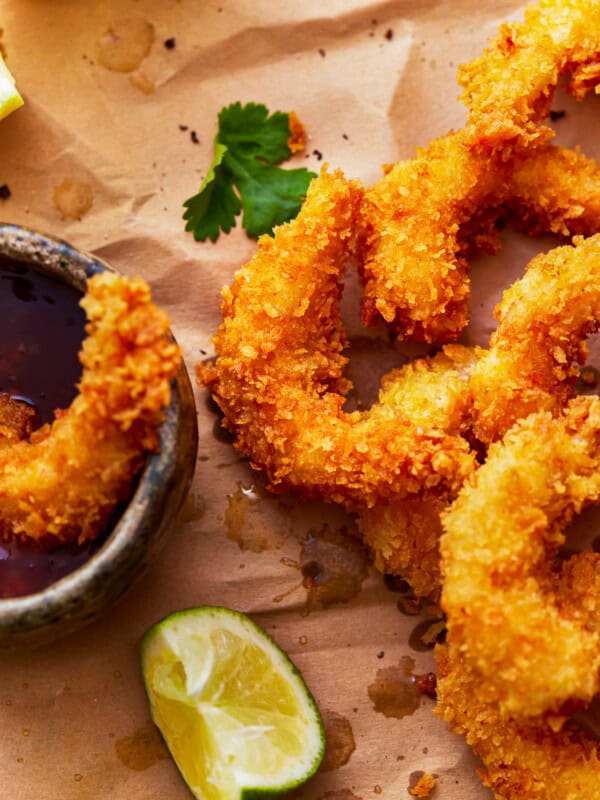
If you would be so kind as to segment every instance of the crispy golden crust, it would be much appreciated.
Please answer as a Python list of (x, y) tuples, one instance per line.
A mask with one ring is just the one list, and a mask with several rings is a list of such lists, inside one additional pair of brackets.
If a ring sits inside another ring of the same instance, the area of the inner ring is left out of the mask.
[(23, 401), (17, 400), (4, 393), (0, 393), (0, 449), (7, 447), (21, 440), (29, 437), (33, 431), (36, 413), (34, 408)]
[[(273, 489), (294, 489), (307, 496), (320, 496), (343, 504), (358, 515), (358, 524), (380, 570), (405, 577), (418, 595), (436, 596), (440, 586), (438, 543), (440, 531), (439, 515), (476, 462), (464, 438), (472, 430), (484, 443), (503, 435), (516, 419), (539, 407), (558, 411), (572, 394), (572, 363), (586, 350), (582, 339), (595, 328), (595, 318), (578, 305), (579, 317), (568, 313), (569, 296), (594, 298), (594, 282), (589, 279), (600, 236), (537, 259), (507, 297), (517, 296), (521, 284), (519, 315), (512, 314), (513, 328), (502, 322), (506, 299), (500, 307), (500, 326), (488, 352), (452, 347), (432, 360), (420, 360), (385, 377), (378, 403), (368, 412), (347, 414), (342, 409), (348, 385), (343, 378), (345, 337), (338, 309), (344, 258), (351, 255), (355, 221), (361, 196), (358, 185), (324, 173), (313, 186), (298, 220), (278, 229), (274, 239), (263, 239), (256, 257), (239, 272), (231, 289), (225, 291), (224, 320), (215, 340), (218, 357), (215, 367), (200, 368), (200, 379), (210, 386), (241, 451), (268, 474)], [(546, 204), (548, 225), (560, 225), (569, 208), (558, 190)], [(565, 301), (552, 317), (547, 314), (559, 293), (557, 283), (565, 289)], [(538, 293), (539, 302), (529, 302), (534, 275), (544, 290)], [(561, 278), (559, 267), (564, 261), (570, 271)]]
[(425, 798), (429, 797), (435, 788), (436, 784), (436, 781), (434, 777), (427, 773), (422, 774), (415, 785), (409, 789), (409, 794), (418, 798)]
[(438, 428), (417, 426), (385, 402), (376, 403), (368, 412), (347, 413), (342, 409), (349, 384), (343, 377), (345, 336), (339, 314), (339, 301), (344, 262), (352, 252), (361, 190), (356, 183), (346, 181), (340, 173), (322, 175), (312, 183), (298, 218), (277, 228), (274, 238), (262, 237), (255, 257), (239, 271), (231, 288), (224, 291), (223, 322), (214, 340), (218, 356), (214, 367), (199, 369), (199, 380), (209, 385), (225, 416), (227, 427), (235, 434), (237, 447), (268, 474), (272, 489), (296, 489), (303, 494), (343, 503), (359, 502), (368, 506), (383, 498), (408, 496), (439, 485), (458, 486), (473, 468), (474, 459), (466, 442), (457, 434), (448, 435)]
[(548, 146), (529, 152), (524, 156), (516, 154), (508, 165), (517, 164), (516, 168), (511, 168), (511, 192), (503, 204), (509, 210), (511, 222), (517, 227), (531, 236), (549, 232), (564, 236), (589, 235), (600, 231), (600, 168), (595, 160), (586, 157), (577, 150)]
[(439, 647), (435, 648), (438, 667), (437, 693), (438, 701), (436, 713), (447, 721), (455, 731), (464, 735), (468, 743), (482, 760), (485, 767), (482, 777), (486, 785), (492, 788), (497, 800), (600, 800), (600, 765), (597, 741), (579, 729), (569, 727), (557, 732), (535, 723), (526, 724), (503, 718), (496, 707), (481, 698), (481, 678), (464, 662), (456, 647)]
[(87, 335), (81, 353), (83, 372), (78, 394), (68, 410), (60, 413), (54, 423), (35, 432), (29, 442), (20, 442), (0, 451), (0, 536), (50, 537), (60, 540), (87, 540), (101, 531), (118, 502), (124, 500), (131, 490), (132, 480), (147, 452), (157, 448), (157, 429), (170, 396), (169, 383), (181, 363), (180, 349), (166, 337), (168, 321), (165, 315), (151, 303), (149, 286), (140, 279), (130, 280), (107, 272), (90, 279), (82, 304), (88, 316)]
[[(416, 596), (438, 597), (441, 583), (438, 542), (441, 534), (440, 514), (456, 496), (449, 487), (437, 487), (413, 497), (379, 499), (372, 507), (356, 504), (352, 507), (357, 513), (357, 524), (365, 541), (373, 552), (375, 565), (381, 572), (402, 576), (410, 585)], [(471, 402), (467, 383), (469, 375), (482, 351), (478, 348), (471, 349), (456, 345), (447, 345), (442, 352), (431, 358), (417, 360), (383, 377), (380, 401), (420, 426), (435, 427), (446, 432), (460, 433), (466, 430), (470, 422)]]
[(494, 253), (498, 245), (494, 222), (502, 213), (511, 216), (522, 230), (534, 234), (552, 232), (560, 235), (591, 234), (600, 230), (600, 170), (595, 162), (574, 151), (548, 146), (508, 158), (493, 158), (474, 150), (470, 130), (462, 130), (433, 141), (413, 159), (395, 164), (378, 184), (366, 191), (360, 214), (363, 231), (361, 269), (364, 286), (362, 320), (367, 325), (380, 318), (389, 323), (400, 338), (443, 342), (455, 339), (468, 321), (469, 276), (466, 256), (473, 245)]
[(540, 123), (548, 116), (556, 86), (562, 73), (569, 73), (568, 91), (579, 99), (600, 82), (600, 2), (596, 0), (542, 0), (526, 9), (523, 21), (503, 24), (496, 38), (480, 57), (459, 68), (458, 80), (464, 89), (461, 98), (469, 109), (474, 144), (488, 154), (515, 144), (521, 148), (548, 140), (552, 135), (551, 129)]
[(428, 341), (450, 341), (456, 338), (469, 319), (467, 306), (469, 287), (466, 259), (461, 255), (460, 229), (480, 207), (490, 205), (498, 176), (485, 160), (471, 153), (468, 137), (460, 131), (433, 141), (413, 159), (395, 164), (375, 186), (366, 191), (361, 208), (361, 222), (364, 229), (364, 245), (361, 260), (361, 270), (364, 287), (362, 317), (364, 324), (370, 324), (380, 317), (402, 337)]
[[(521, 717), (560, 716), (567, 707), (588, 702), (600, 688), (600, 633), (596, 603), (599, 584), (600, 554), (575, 555), (560, 572), (554, 558), (564, 539), (562, 529), (583, 507), (600, 499), (600, 398), (577, 398), (572, 401), (563, 415), (554, 418), (547, 412), (539, 412), (516, 424), (500, 443), (491, 445), (486, 462), (468, 482), (442, 520), (445, 532), (441, 541), (443, 584), (442, 605), (448, 617), (449, 640), (481, 678), (486, 701), (498, 704), (504, 713)], [(568, 589), (578, 583), (575, 603)]]
[(578, 370), (573, 363), (584, 363), (587, 353), (585, 338), (598, 329), (600, 322), (600, 295), (597, 290), (600, 279), (600, 234), (585, 240), (577, 239), (575, 245), (557, 248), (532, 260), (522, 278), (505, 291), (501, 302), (495, 310), (499, 325), (491, 340), (489, 351), (481, 357), (471, 376), (470, 387), (473, 397), (473, 425), (476, 436), (485, 443), (498, 439), (517, 420), (535, 411), (544, 409), (556, 413), (572, 397)]
[[(489, 350), (468, 351), (448, 346), (445, 351), (457, 360), (462, 351), (463, 364), (441, 355), (432, 360), (423, 359), (394, 373), (393, 392), (381, 400), (417, 424), (435, 425), (446, 433), (459, 432), (468, 436), (469, 432), (486, 444), (502, 437), (516, 421), (535, 411), (545, 409), (556, 415), (574, 394), (574, 381), (579, 371), (572, 363), (585, 361), (585, 337), (597, 329), (600, 316), (600, 300), (597, 295), (600, 265), (600, 234), (539, 256), (530, 263), (523, 278), (506, 291), (496, 311), (500, 325), (492, 337)], [(438, 516), (456, 495), (446, 487), (438, 487), (409, 500), (383, 499), (366, 508), (357, 507), (359, 527), (374, 553), (376, 566), (384, 572), (400, 575), (408, 581), (418, 595), (434, 595), (441, 585), (437, 542), (441, 530)]]

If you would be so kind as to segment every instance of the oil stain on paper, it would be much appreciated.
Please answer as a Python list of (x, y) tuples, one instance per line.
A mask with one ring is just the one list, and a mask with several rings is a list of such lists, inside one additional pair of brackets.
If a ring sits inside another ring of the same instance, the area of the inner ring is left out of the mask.
[(144, 771), (161, 760), (169, 758), (169, 754), (157, 730), (152, 722), (148, 721), (145, 725), (135, 731), (132, 735), (118, 739), (115, 743), (115, 751), (122, 764), (133, 771)]

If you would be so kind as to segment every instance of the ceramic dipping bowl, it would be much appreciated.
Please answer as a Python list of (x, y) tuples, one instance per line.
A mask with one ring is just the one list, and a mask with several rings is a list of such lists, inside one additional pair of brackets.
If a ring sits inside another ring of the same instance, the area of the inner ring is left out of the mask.
[[(190, 487), (197, 455), (197, 425), (193, 395), (187, 371), (182, 365), (171, 386), (171, 400), (159, 431), (160, 451), (148, 456), (144, 468), (135, 481), (129, 501), (116, 513), (114, 522), (98, 544), (69, 564), (68, 571), (46, 585), (16, 596), (6, 596), (7, 590), (0, 594), (0, 648), (15, 648), (42, 645), (74, 631), (93, 620), (121, 597), (145, 568), (164, 542)], [(35, 274), (42, 281), (49, 279), (82, 294), (88, 277), (111, 268), (100, 260), (78, 250), (61, 240), (10, 224), (0, 224), (0, 268), (12, 270), (9, 281), (0, 280), (0, 295), (6, 298), (9, 291), (26, 300), (28, 280), (21, 275)], [(2, 567), (10, 568), (10, 544), (0, 541), (0, 590), (2, 590)], [(32, 303), (31, 314), (40, 313), (42, 303)], [(57, 368), (54, 383), (60, 383), (63, 377)], [(55, 302), (42, 292), (40, 296), (49, 303)], [(32, 568), (36, 565), (28, 562), (26, 554), (25, 565)], [(61, 559), (59, 554), (52, 558), (53, 563)], [(79, 343), (74, 344), (73, 354), (77, 352)], [(4, 317), (1, 324), (12, 324)]]

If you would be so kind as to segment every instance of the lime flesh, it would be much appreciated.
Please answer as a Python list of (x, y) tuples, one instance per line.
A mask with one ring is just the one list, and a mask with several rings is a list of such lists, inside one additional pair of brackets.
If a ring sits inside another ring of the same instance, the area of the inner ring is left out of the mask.
[(191, 792), (201, 800), (233, 800), (279, 796), (299, 785), (314, 773), (322, 759), (324, 750), (323, 725), (314, 700), (295, 666), (267, 634), (244, 615), (222, 608), (207, 606), (175, 613), (151, 628), (142, 642), (142, 674), (150, 702), (152, 716)]
[(5, 117), (18, 108), (23, 105), (23, 100), (16, 88), (14, 79), (0, 55), (0, 119)]

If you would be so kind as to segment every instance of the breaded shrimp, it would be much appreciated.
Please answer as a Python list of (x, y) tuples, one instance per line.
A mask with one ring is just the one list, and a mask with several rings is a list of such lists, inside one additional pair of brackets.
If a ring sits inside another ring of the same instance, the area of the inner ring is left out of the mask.
[[(454, 500), (455, 492), (448, 488), (437, 487), (413, 497), (380, 499), (371, 507), (359, 504), (351, 507), (357, 514), (357, 525), (366, 543), (373, 552), (375, 566), (382, 572), (400, 576), (409, 583), (416, 596), (438, 599), (441, 582), (439, 556), (439, 540), (441, 533), (440, 513)], [(457, 345), (448, 345), (434, 357), (419, 359), (389, 374), (382, 379), (380, 402), (411, 420), (413, 424), (459, 434), (467, 431), (471, 417), (471, 400), (468, 390), (468, 378), (482, 351), (478, 348), (468, 348)]]
[(545, 409), (556, 413), (574, 394), (574, 383), (579, 371), (573, 364), (584, 364), (587, 353), (585, 338), (600, 327), (600, 234), (586, 239), (576, 239), (574, 246), (560, 247), (532, 259), (523, 277), (506, 290), (495, 311), (499, 324), (491, 339), (489, 351), (482, 355), (470, 378), (470, 387), (473, 398), (473, 430), (478, 439), (485, 443), (498, 439), (517, 420), (537, 410)]
[(223, 322), (214, 340), (218, 356), (214, 366), (199, 369), (200, 380), (209, 385), (225, 416), (225, 425), (236, 435), (236, 446), (267, 474), (273, 490), (295, 489), (305, 496), (318, 496), (341, 503), (357, 502), (370, 506), (383, 498), (414, 495), (439, 486), (459, 487), (475, 463), (467, 443), (457, 434), (448, 435), (434, 426), (427, 428), (416, 425), (385, 402), (376, 403), (369, 411), (348, 413), (342, 410), (349, 384), (343, 377), (345, 336), (338, 309), (345, 261), (352, 255), (361, 190), (356, 183), (346, 181), (340, 173), (330, 174), (323, 171), (310, 187), (304, 204), (296, 220), (276, 228), (274, 238), (261, 237), (256, 255), (238, 272), (231, 288), (224, 291)]
[[(575, 554), (560, 571), (556, 558), (558, 548), (564, 541), (563, 529), (585, 506), (600, 501), (600, 398), (578, 397), (571, 401), (562, 415), (553, 418), (547, 411), (538, 412), (517, 423), (500, 442), (491, 445), (486, 462), (461, 491), (442, 519), (444, 531), (441, 542), (443, 585), (442, 606), (448, 617), (448, 639), (486, 686), (486, 701), (498, 704), (503, 714), (524, 718), (545, 716), (556, 718), (588, 702), (600, 688), (600, 595), (600, 555), (591, 553)], [(573, 598), (570, 590), (579, 583)]]
[[(446, 351), (456, 357), (463, 352), (464, 363), (455, 365), (441, 355), (432, 360), (421, 360), (394, 373), (393, 394), (381, 399), (417, 424), (435, 425), (446, 433), (457, 432), (486, 444), (502, 437), (515, 421), (537, 410), (546, 409), (557, 415), (574, 394), (574, 382), (579, 371), (573, 362), (584, 363), (586, 354), (585, 337), (597, 329), (600, 321), (600, 299), (596, 288), (600, 278), (600, 234), (539, 256), (530, 263), (524, 277), (507, 290), (495, 313), (501, 323), (491, 339), (489, 350), (469, 351), (447, 346)], [(450, 490), (436, 489), (415, 498), (397, 501), (385, 498), (366, 508), (358, 508), (358, 525), (374, 553), (376, 566), (383, 571), (401, 576), (409, 582), (417, 595), (435, 595), (440, 586), (438, 541), (441, 531), (439, 515), (456, 495)], [(444, 408), (453, 411), (445, 416)]]
[(549, 146), (533, 149), (528, 154), (494, 159), (474, 150), (471, 131), (464, 129), (433, 141), (414, 158), (393, 165), (382, 180), (366, 191), (360, 215), (363, 230), (360, 267), (364, 285), (362, 320), (367, 325), (381, 318), (390, 325), (399, 338), (443, 342), (456, 339), (468, 321), (469, 278), (467, 256), (473, 246), (494, 253), (498, 246), (495, 220), (508, 213), (521, 229), (532, 234), (551, 232), (561, 235), (592, 234), (600, 231), (600, 169), (596, 163), (575, 151)]
[(551, 129), (541, 123), (548, 117), (557, 84), (562, 73), (569, 73), (568, 91), (580, 100), (586, 92), (600, 84), (600, 0), (542, 0), (526, 9), (523, 21), (502, 24), (497, 36), (481, 56), (459, 68), (458, 79), (465, 92), (460, 96), (470, 111), (469, 125), (474, 131), (474, 145), (489, 154), (515, 144), (520, 149), (547, 141), (553, 134)]
[(81, 303), (88, 316), (87, 334), (80, 356), (84, 368), (78, 393), (69, 409), (58, 414), (54, 422), (33, 433), (30, 441), (22, 441), (0, 451), (0, 536), (52, 537), (59, 541), (74, 540), (81, 542), (97, 535), (104, 527), (117, 504), (131, 493), (133, 477), (142, 465), (147, 452), (157, 450), (157, 430), (170, 397), (169, 384), (181, 362), (180, 349), (168, 337), (168, 319), (151, 301), (149, 286), (140, 279), (129, 279), (107, 272), (91, 277)]
[(583, 730), (571, 726), (557, 732), (535, 721), (524, 723), (504, 718), (493, 704), (486, 701), (481, 678), (464, 660), (456, 647), (437, 646), (436, 651), (438, 669), (437, 692), (438, 702), (436, 713), (447, 721), (455, 731), (464, 735), (467, 742), (485, 764), (481, 776), (486, 786), (491, 787), (497, 800), (600, 800), (600, 753), (597, 739)]

